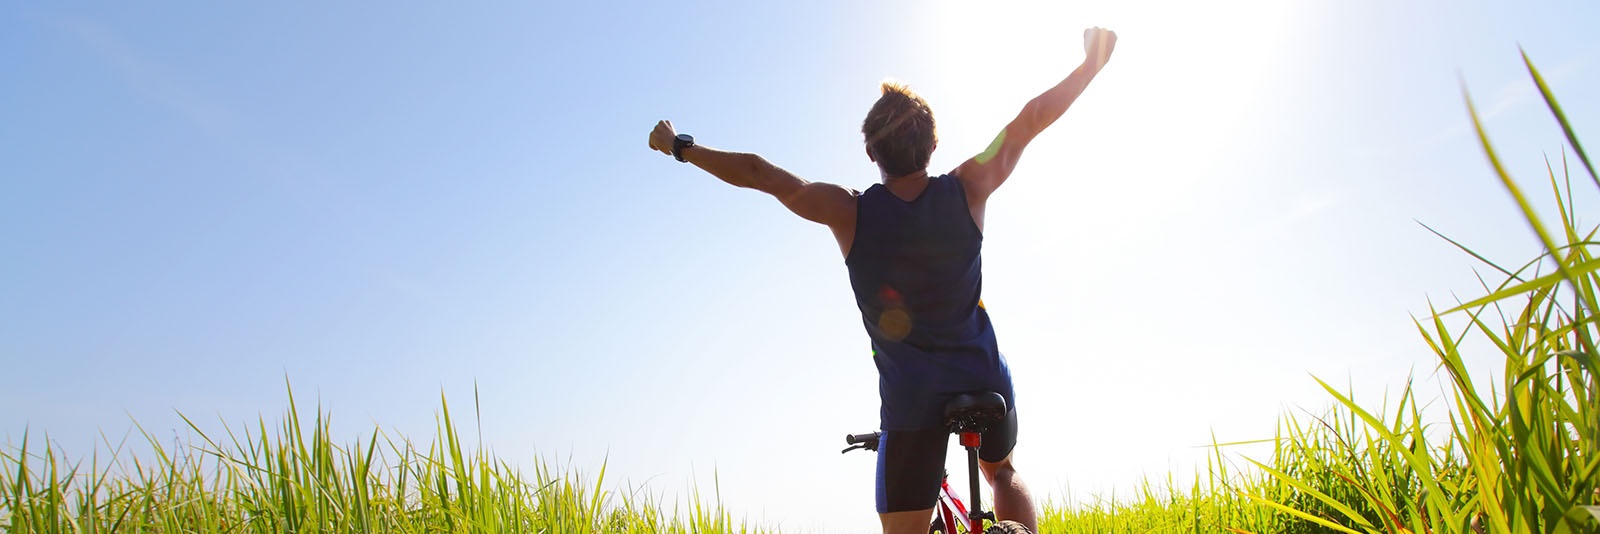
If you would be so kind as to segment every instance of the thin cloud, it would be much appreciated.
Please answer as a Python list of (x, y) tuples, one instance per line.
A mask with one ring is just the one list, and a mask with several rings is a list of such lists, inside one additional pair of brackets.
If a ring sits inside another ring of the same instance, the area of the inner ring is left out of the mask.
[(231, 130), (234, 114), (225, 106), (185, 82), (172, 70), (140, 53), (109, 28), (88, 20), (75, 19), (67, 21), (66, 29), (109, 65), (120, 76), (129, 89), (175, 113), (195, 127), (212, 134), (219, 134)]
[[(1480, 120), (1486, 122), (1508, 111), (1535, 100), (1541, 100), (1536, 87), (1530, 78), (1519, 76), (1496, 89), (1488, 100), (1473, 99)], [(1555, 85), (1576, 73), (1580, 72), (1587, 63), (1586, 58), (1574, 58), (1549, 69), (1541, 69), (1541, 74), (1548, 85)], [(1435, 145), (1469, 136), (1472, 132), (1470, 121), (1464, 118), (1434, 136), (1430, 145)]]
[(1303, 195), (1285, 211), (1270, 219), (1270, 222), (1258, 226), (1259, 231), (1253, 236), (1255, 241), (1274, 241), (1295, 233), (1295, 228), (1317, 217), (1344, 202), (1350, 195), (1346, 189)]
[(64, 31), (78, 39), (116, 73), (130, 90), (172, 113), (216, 143), (246, 167), (267, 170), (266, 175), (277, 184), (297, 192), (299, 197), (310, 203), (322, 203), (327, 198), (338, 198), (344, 209), (359, 209), (364, 207), (359, 195), (347, 190), (337, 189), (338, 183), (326, 167), (298, 152), (263, 138), (247, 127), (247, 118), (187, 79), (183, 72), (143, 53), (134, 45), (107, 26), (86, 19), (76, 18), (63, 21)]

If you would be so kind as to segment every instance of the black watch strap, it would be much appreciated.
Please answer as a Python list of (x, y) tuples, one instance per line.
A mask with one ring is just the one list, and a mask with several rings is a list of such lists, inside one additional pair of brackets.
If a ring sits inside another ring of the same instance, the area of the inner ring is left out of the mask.
[(687, 162), (683, 155), (683, 150), (687, 148), (695, 145), (692, 135), (679, 133), (673, 140), (672, 154), (675, 159), (680, 162)]

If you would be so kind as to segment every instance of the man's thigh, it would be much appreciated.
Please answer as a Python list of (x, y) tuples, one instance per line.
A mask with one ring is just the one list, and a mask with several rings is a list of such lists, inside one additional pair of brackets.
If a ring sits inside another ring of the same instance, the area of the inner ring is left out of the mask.
[(930, 509), (936, 504), (944, 470), (949, 434), (943, 428), (912, 431), (885, 431), (879, 446), (877, 466), (877, 510), (881, 515)]
[(982, 434), (982, 444), (979, 450), (979, 459), (984, 462), (996, 463), (1008, 458), (1017, 443), (1018, 427), (1017, 411), (1011, 408), (1000, 421), (992, 425), (987, 431)]

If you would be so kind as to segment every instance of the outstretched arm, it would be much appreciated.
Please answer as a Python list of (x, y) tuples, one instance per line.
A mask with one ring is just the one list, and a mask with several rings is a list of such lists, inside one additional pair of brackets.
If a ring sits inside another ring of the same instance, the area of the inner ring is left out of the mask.
[(1117, 39), (1115, 32), (1096, 27), (1085, 30), (1085, 61), (1062, 81), (1029, 102), (1024, 108), (996, 137), (985, 151), (961, 164), (953, 173), (962, 181), (975, 216), (981, 221), (982, 207), (987, 199), (1011, 174), (1024, 149), (1039, 133), (1059, 119), (1109, 60)]
[[(756, 154), (725, 151), (697, 144), (682, 150), (683, 159), (733, 186), (755, 189), (770, 194), (796, 215), (811, 221), (826, 225), (832, 230), (843, 252), (847, 255), (854, 230), (856, 215), (856, 192), (838, 185), (821, 182), (808, 182)], [(676, 132), (669, 121), (660, 121), (650, 134), (649, 147), (670, 156)]]

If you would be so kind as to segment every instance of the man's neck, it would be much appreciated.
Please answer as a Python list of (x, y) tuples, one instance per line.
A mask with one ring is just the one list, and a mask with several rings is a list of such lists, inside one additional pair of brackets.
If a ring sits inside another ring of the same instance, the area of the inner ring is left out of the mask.
[(899, 176), (895, 176), (881, 175), (881, 182), (886, 186), (894, 186), (907, 183), (913, 183), (925, 180), (929, 178), (926, 169), (925, 169)]
[(895, 196), (909, 202), (918, 198), (929, 183), (929, 178), (925, 169), (897, 177), (883, 177), (882, 184)]

